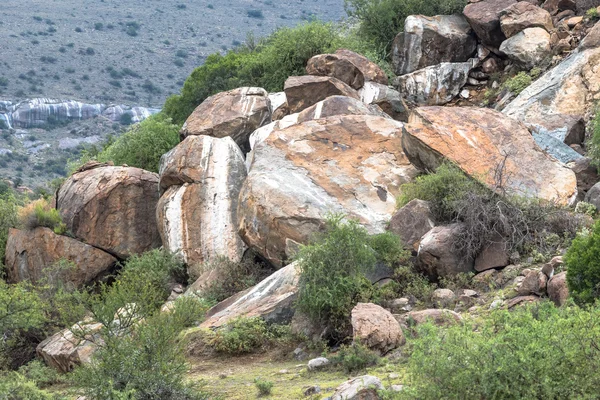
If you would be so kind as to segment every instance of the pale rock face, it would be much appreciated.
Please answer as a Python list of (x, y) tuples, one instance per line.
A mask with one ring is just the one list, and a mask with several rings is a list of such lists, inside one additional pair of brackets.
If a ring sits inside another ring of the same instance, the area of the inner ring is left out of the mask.
[(462, 15), (437, 16), (431, 17), (419, 15), (406, 17), (404, 31), (395, 38), (392, 49), (392, 63), (397, 75), (405, 75), (424, 68), (442, 63), (454, 63), (467, 61), (475, 52), (477, 48), (477, 42), (467, 21)]
[(379, 400), (380, 396), (377, 394), (377, 390), (381, 390), (385, 388), (378, 378), (373, 376), (365, 375), (347, 381), (338, 387), (331, 398), (333, 400)]
[(205, 135), (220, 138), (230, 136), (244, 151), (249, 148), (248, 141), (249, 135), (258, 128), (271, 122), (272, 109), (268, 94), (263, 88), (249, 87), (243, 87), (231, 91), (219, 93), (206, 99), (203, 103), (198, 106), (183, 125), (181, 132), (182, 137)]
[(508, 39), (509, 38), (528, 28), (537, 27), (542, 28), (548, 32), (554, 28), (551, 16), (549, 12), (526, 1), (521, 1), (510, 6), (501, 12), (500, 21), (501, 29)]
[[(574, 172), (544, 153), (535, 143), (533, 138), (523, 125), (493, 110), (470, 107), (423, 107), (415, 109), (404, 129), (403, 142), (404, 150), (414, 164), (422, 168), (433, 170), (446, 159), (453, 162), (470, 176), (483, 182), (493, 189), (500, 183), (508, 194), (544, 199), (566, 205), (573, 203), (577, 196), (577, 184)], [(502, 169), (502, 182), (497, 182), (498, 168)]]
[(157, 209), (157, 218), (164, 247), (172, 252), (181, 255), (186, 263), (190, 265), (208, 261), (218, 256), (225, 256), (235, 261), (241, 260), (245, 247), (237, 232), (237, 203), (241, 186), (246, 177), (246, 170), (243, 156), (239, 148), (230, 137), (220, 139), (207, 136), (195, 136), (187, 138), (175, 148), (161, 158), (161, 187), (166, 190), (159, 202)]
[(414, 199), (397, 211), (392, 218), (389, 225), (389, 231), (394, 233), (400, 236), (404, 244), (413, 249), (416, 250), (421, 239), (425, 234), (435, 227), (434, 217), (430, 207), (430, 203), (419, 199)]
[(500, 47), (500, 51), (504, 53), (511, 59), (517, 62), (525, 67), (532, 68), (541, 63), (545, 58), (549, 56), (551, 51), (550, 40), (550, 34), (543, 28), (533, 27), (535, 28), (528, 28), (503, 42)]
[(456, 97), (467, 82), (469, 78), (469, 72), (475, 67), (477, 60), (473, 59), (467, 62), (457, 63), (443, 63), (425, 68), (396, 78), (393, 83), (402, 97), (409, 102), (418, 105), (442, 105), (447, 103)]
[(406, 340), (398, 322), (390, 312), (377, 305), (369, 303), (358, 303), (353, 309), (351, 315), (351, 320), (354, 340), (372, 349), (384, 354), (396, 348), (405, 344)]
[(276, 93), (269, 93), (268, 97), (271, 103), (272, 113), (272, 120), (274, 121), (279, 120), (288, 114), (287, 99), (285, 92), (278, 92)]
[(293, 306), (298, 294), (299, 268), (298, 263), (293, 263), (276, 272), (255, 286), (223, 301), (208, 311), (206, 321), (201, 324), (200, 328), (217, 328), (236, 318), (243, 317), (260, 317), (270, 323), (284, 324), (290, 322), (294, 314)]
[(396, 120), (406, 122), (408, 117), (408, 110), (406, 110), (405, 105), (399, 92), (385, 85), (374, 82), (366, 82), (364, 86), (360, 89), (359, 94), (361, 101), (367, 104), (379, 106), (386, 114)]
[(307, 243), (314, 233), (322, 229), (328, 213), (343, 213), (350, 218), (356, 219), (372, 233), (383, 232), (395, 208), (395, 199), (401, 184), (411, 181), (419, 172), (406, 158), (401, 148), (400, 140), (402, 124), (393, 120), (375, 116), (345, 115), (304, 122), (284, 129), (273, 131), (264, 142), (255, 147), (253, 160), (248, 177), (241, 192), (238, 210), (240, 235), (248, 245), (276, 266), (284, 265), (289, 256), (286, 252), (286, 243)]

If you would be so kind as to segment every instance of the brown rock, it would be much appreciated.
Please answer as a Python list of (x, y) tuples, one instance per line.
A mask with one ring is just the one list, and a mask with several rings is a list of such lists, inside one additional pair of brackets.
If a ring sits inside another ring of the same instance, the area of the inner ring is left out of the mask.
[(379, 379), (373, 376), (366, 375), (360, 377), (354, 378), (344, 383), (337, 388), (331, 398), (331, 400), (382, 400), (378, 393), (378, 389), (383, 391), (384, 387)]
[(579, 49), (582, 50), (591, 49), (595, 49), (600, 47), (600, 23), (596, 23), (593, 28), (589, 31), (587, 35), (580, 44)]
[(50, 279), (49, 272), (56, 275), (57, 271), (44, 271), (62, 259), (72, 262), (75, 266), (72, 270), (60, 271), (58, 278), (64, 283), (69, 283), (79, 287), (91, 282), (107, 272), (116, 264), (117, 260), (109, 254), (96, 248), (65, 236), (56, 235), (53, 231), (47, 228), (37, 228), (31, 231), (10, 229), (6, 249), (6, 270), (8, 281), (13, 283), (27, 280), (36, 283), (45, 278)]
[(386, 354), (387, 352), (405, 344), (406, 340), (401, 329), (399, 324), (390, 312), (377, 305), (369, 303), (359, 303), (353, 308), (351, 320), (353, 329), (353, 339), (371, 349), (378, 351), (382, 354)]
[(434, 219), (430, 207), (430, 203), (419, 199), (415, 199), (410, 202), (397, 211), (392, 218), (389, 225), (388, 230), (400, 236), (405, 245), (416, 250), (421, 239), (425, 234), (435, 227)]
[(455, 293), (449, 289), (436, 289), (433, 293), (432, 298), (432, 302), (436, 308), (445, 308), (452, 307), (455, 301), (456, 297)]
[(591, 159), (588, 157), (583, 157), (567, 165), (572, 169), (576, 176), (577, 180), (579, 194), (580, 200), (587, 196), (587, 194), (600, 179), (597, 168), (592, 163)]
[(500, 22), (501, 28), (507, 39), (528, 28), (537, 27), (550, 31), (554, 28), (551, 15), (545, 10), (525, 1), (519, 1), (500, 12)]
[(511, 309), (518, 305), (523, 305), (538, 302), (541, 300), (539, 296), (528, 295), (530, 296), (520, 296), (510, 299), (507, 303), (507, 309)]
[(259, 127), (271, 122), (271, 107), (267, 92), (263, 88), (249, 87), (244, 87), (226, 92), (219, 93), (208, 98), (194, 110), (183, 125), (181, 132), (182, 138), (197, 135), (205, 135), (220, 138), (230, 136), (244, 151), (249, 150), (248, 140), (251, 133)]
[(305, 70), (309, 75), (322, 76), (328, 76), (336, 78), (357, 90), (363, 87), (365, 79), (363, 73), (351, 62), (347, 58), (340, 57), (336, 54), (322, 54), (313, 57), (309, 60)]
[(566, 277), (567, 272), (561, 272), (553, 277), (548, 283), (547, 289), (549, 298), (558, 306), (563, 306), (566, 302), (569, 296), (569, 292)]
[(508, 252), (508, 246), (505, 240), (500, 237), (496, 237), (492, 242), (488, 244), (476, 258), (474, 267), (477, 272), (480, 272), (491, 269), (505, 267), (510, 264), (510, 255)]
[(454, 245), (456, 236), (459, 235), (464, 226), (459, 223), (450, 225), (435, 227), (423, 236), (420, 243), (417, 256), (417, 266), (430, 276), (434, 278), (453, 276), (462, 272), (469, 272), (473, 270), (473, 261), (465, 260), (457, 251)]
[(497, 48), (506, 38), (505, 34), (502, 32), (500, 24), (500, 16), (502, 11), (517, 2), (516, 0), (484, 0), (475, 3), (471, 3), (466, 6), (463, 13), (479, 38), (485, 44)]
[(340, 57), (346, 58), (356, 66), (363, 74), (366, 82), (372, 82), (384, 85), (388, 85), (388, 78), (386, 73), (378, 65), (362, 55), (346, 49), (338, 49), (335, 54)]
[(414, 110), (405, 127), (402, 140), (404, 150), (414, 164), (425, 169), (433, 170), (447, 159), (457, 164), (462, 170), (473, 178), (481, 180), (493, 189), (498, 184), (496, 174), (501, 165), (503, 179), (502, 186), (506, 193), (555, 201), (563, 205), (571, 204), (575, 201), (577, 194), (575, 174), (540, 150), (527, 130), (523, 125), (506, 117), (500, 113), (489, 109), (449, 107), (422, 107)]
[(360, 99), (357, 92), (354, 89), (338, 79), (331, 77), (309, 76), (292, 77), (288, 78), (285, 83), (284, 90), (286, 94), (290, 113), (297, 113), (309, 107), (330, 96), (339, 95)]
[(404, 101), (399, 92), (385, 85), (372, 82), (366, 82), (363, 88), (359, 92), (360, 97), (363, 102), (367, 104), (379, 106), (387, 115), (398, 121), (406, 122), (408, 118), (408, 111)]
[(499, 71), (500, 67), (498, 62), (495, 57), (490, 57), (483, 62), (482, 67), (482, 71), (487, 74), (491, 74)]
[(407, 321), (409, 325), (412, 323), (418, 325), (431, 321), (433, 323), (438, 326), (447, 326), (462, 322), (462, 317), (457, 313), (453, 311), (445, 309), (428, 309), (426, 310), (410, 312), (404, 316), (405, 321)]
[(77, 238), (91, 245), (123, 259), (135, 254), (140, 254), (149, 250), (160, 247), (161, 242), (156, 223), (156, 209), (159, 195), (158, 188), (158, 175), (141, 169), (128, 167), (102, 167), (74, 174), (66, 180), (57, 192), (57, 207), (69, 231)]
[(527, 296), (533, 294), (540, 296), (546, 292), (546, 287), (548, 279), (546, 275), (542, 271), (532, 270), (526, 275), (524, 280), (518, 289), (518, 294), (521, 296)]

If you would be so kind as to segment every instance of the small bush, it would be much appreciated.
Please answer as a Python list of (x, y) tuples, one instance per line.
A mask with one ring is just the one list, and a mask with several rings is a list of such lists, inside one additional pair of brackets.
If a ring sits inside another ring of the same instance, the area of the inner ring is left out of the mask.
[[(18, 222), (18, 202), (12, 193), (7, 190), (4, 193), (0, 194), (0, 268), (5, 257), (5, 252), (9, 229), (15, 227)], [(0, 279), (2, 275), (1, 268), (0, 269)]]
[(595, 113), (594, 117), (590, 122), (589, 126), (589, 130), (591, 133), (589, 143), (587, 143), (588, 151), (588, 155), (591, 159), (593, 164), (597, 167), (600, 167), (600, 106), (598, 106)]
[(595, 205), (583, 201), (578, 203), (575, 209), (575, 212), (593, 217), (597, 212), (598, 211)]
[(586, 16), (591, 19), (596, 19), (600, 18), (600, 15), (598, 11), (598, 8), (594, 7), (589, 9), (586, 12)]
[(18, 372), (27, 379), (34, 382), (38, 387), (43, 388), (62, 382), (63, 378), (56, 370), (48, 366), (40, 360), (34, 360), (19, 368)]
[(567, 281), (569, 288), (569, 294), (577, 303), (581, 304), (592, 303), (600, 297), (600, 222), (596, 222), (591, 231), (585, 231), (578, 236), (572, 243), (565, 256), (565, 264), (567, 268)]
[(366, 347), (360, 344), (353, 344), (349, 346), (342, 346), (338, 352), (332, 357), (329, 358), (333, 366), (342, 368), (346, 373), (351, 374), (364, 370), (368, 367), (377, 365), (380, 361), (380, 356)]
[(251, 9), (252, 10), (248, 10), (247, 13), (248, 17), (253, 18), (259, 19), (263, 19), (264, 17), (263, 13), (261, 10)]
[(256, 387), (257, 387), (259, 394), (259, 396), (267, 396), (271, 394), (272, 393), (272, 389), (274, 385), (273, 382), (260, 378), (255, 378), (254, 382)]
[(382, 302), (386, 300), (391, 300), (402, 297), (414, 297), (422, 304), (428, 304), (434, 291), (438, 286), (430, 282), (428, 278), (421, 273), (415, 270), (414, 266), (410, 265), (403, 265), (395, 268), (393, 279), (390, 283), (378, 289), (375, 294), (375, 298), (377, 302)]
[(29, 380), (19, 373), (13, 372), (4, 373), (0, 372), (0, 398), (8, 400), (61, 400), (66, 398), (61, 396), (52, 394), (44, 390), (39, 389), (33, 381)]
[(18, 213), (19, 223), (26, 229), (32, 230), (39, 227), (44, 227), (52, 229), (57, 234), (62, 234), (66, 233), (66, 226), (63, 222), (59, 212), (55, 209), (50, 207), (46, 200), (42, 199), (33, 202), (19, 209)]
[(516, 95), (520, 94), (524, 90), (532, 83), (532, 77), (527, 73), (522, 71), (513, 77), (508, 80), (502, 85)]
[(208, 333), (207, 343), (218, 352), (234, 355), (259, 351), (269, 344), (279, 341), (286, 341), (290, 336), (290, 332), (287, 327), (275, 326), (268, 326), (264, 320), (258, 317), (250, 317), (248, 318), (240, 318), (233, 320), (214, 332)]

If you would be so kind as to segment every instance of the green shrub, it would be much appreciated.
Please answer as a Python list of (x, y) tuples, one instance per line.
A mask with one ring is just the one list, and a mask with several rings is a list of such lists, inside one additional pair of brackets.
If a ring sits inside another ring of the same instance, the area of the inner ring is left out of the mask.
[(39, 199), (19, 209), (18, 214), (19, 222), (25, 229), (32, 230), (39, 227), (44, 227), (52, 229), (57, 234), (62, 234), (66, 233), (66, 225), (62, 222), (62, 218), (58, 210), (51, 208), (45, 199)]
[(259, 394), (259, 396), (267, 396), (271, 394), (272, 393), (272, 389), (274, 385), (273, 382), (260, 378), (255, 378), (254, 382), (256, 387), (257, 387)]
[(66, 399), (61, 396), (52, 394), (44, 390), (39, 389), (33, 381), (29, 380), (21, 374), (14, 372), (4, 373), (0, 372), (0, 399), (5, 400), (57, 400)]
[(578, 236), (572, 243), (565, 256), (565, 265), (567, 269), (567, 281), (569, 289), (569, 293), (576, 302), (581, 304), (592, 303), (600, 296), (600, 222), (596, 222), (591, 231), (585, 231)]
[(379, 355), (361, 344), (353, 344), (349, 346), (342, 346), (338, 352), (332, 357), (329, 358), (333, 366), (342, 368), (346, 373), (351, 374), (364, 370), (368, 367), (377, 365), (381, 360)]
[(576, 204), (575, 212), (593, 217), (594, 217), (598, 210), (597, 209), (595, 205), (582, 201)]
[(467, 3), (467, 0), (445, 0), (433, 1), (411, 0), (345, 0), (346, 10), (349, 16), (357, 19), (359, 23), (359, 33), (365, 40), (385, 49), (388, 54), (390, 52), (392, 43), (397, 34), (403, 31), (405, 19), (409, 16), (418, 14), (431, 16), (452, 14), (462, 12)]
[(415, 270), (414, 265), (402, 265), (394, 269), (394, 275), (392, 281), (377, 290), (374, 296), (374, 301), (378, 303), (403, 297), (414, 297), (422, 304), (427, 304), (431, 299), (433, 291), (437, 288), (436, 284), (432, 283), (421, 273)]
[(186, 282), (186, 270), (183, 262), (180, 257), (165, 250), (155, 249), (139, 255), (134, 255), (127, 260), (121, 272), (120, 280), (128, 281), (132, 282), (136, 280), (146, 282), (151, 284), (159, 290), (162, 290), (165, 296), (169, 296), (169, 283), (175, 281)]
[(600, 339), (600, 310), (597, 306), (590, 309), (582, 309), (575, 307), (556, 308), (551, 302), (509, 311), (494, 311), (486, 319), (474, 321), (467, 320), (463, 324), (445, 328), (427, 324), (418, 326), (416, 338), (409, 340), (408, 382), (398, 398), (415, 399), (534, 399), (595, 398), (600, 382), (598, 367), (600, 360), (600, 351), (597, 345)]
[(586, 16), (591, 19), (596, 19), (600, 18), (600, 15), (598, 11), (598, 8), (594, 7), (589, 9), (586, 12)]
[(98, 161), (103, 162), (113, 161), (117, 165), (127, 164), (132, 167), (136, 167), (157, 173), (161, 156), (179, 144), (179, 130), (180, 126), (173, 124), (170, 119), (166, 118), (160, 114), (149, 117), (140, 123), (133, 126), (124, 134), (102, 151), (97, 157)]
[(310, 245), (302, 247), (297, 256), (300, 268), (299, 295), (296, 307), (315, 322), (327, 324), (339, 335), (344, 335), (348, 328), (350, 311), (358, 302), (371, 300), (375, 293), (373, 286), (365, 277), (365, 273), (374, 269), (378, 261), (394, 261), (393, 256), (400, 256), (404, 254), (399, 240), (392, 239), (388, 234), (370, 237), (365, 229), (355, 221), (344, 222), (342, 216), (333, 216), (328, 219), (326, 232)]
[[(0, 195), (0, 267), (2, 266), (5, 256), (6, 245), (8, 237), (8, 233), (9, 229), (16, 226), (18, 222), (18, 204), (17, 200), (12, 193), (6, 192)], [(0, 269), (0, 278), (2, 275), (1, 268)]]
[(18, 372), (27, 379), (34, 382), (38, 387), (43, 388), (62, 382), (63, 378), (56, 370), (48, 366), (40, 360), (34, 360), (19, 368)]
[(288, 327), (274, 325), (270, 326), (262, 319), (258, 317), (253, 317), (245, 318), (241, 317), (231, 321), (216, 331), (208, 333), (207, 344), (213, 348), (218, 352), (236, 355), (258, 351), (270, 344), (274, 342), (284, 342), (288, 340), (291, 335)]
[(590, 133), (591, 131), (591, 136), (587, 144), (588, 150), (588, 155), (591, 159), (593, 164), (597, 167), (600, 167), (600, 106), (598, 106), (595, 113), (594, 118), (590, 121), (589, 128)]
[(532, 77), (526, 72), (522, 71), (513, 77), (504, 82), (503, 86), (509, 90), (516, 95), (520, 94), (524, 90), (532, 83)]

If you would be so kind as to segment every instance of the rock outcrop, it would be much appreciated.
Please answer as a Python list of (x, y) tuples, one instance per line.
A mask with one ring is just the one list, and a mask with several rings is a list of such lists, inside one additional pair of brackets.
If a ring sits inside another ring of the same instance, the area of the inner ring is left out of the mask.
[(297, 113), (331, 96), (340, 95), (359, 99), (358, 92), (345, 83), (336, 78), (327, 76), (316, 76), (306, 75), (308, 76), (291, 77), (287, 79), (284, 86), (284, 90), (286, 94), (290, 113)]
[[(422, 107), (414, 110), (405, 129), (405, 133), (402, 137), (405, 152), (414, 164), (425, 169), (434, 170), (445, 159), (454, 162), (467, 174), (486, 183), (491, 189), (500, 184), (507, 193), (553, 201), (566, 205), (574, 202), (577, 195), (577, 184), (574, 172), (555, 161), (540, 150), (527, 130), (523, 125), (493, 110), (469, 107), (469, 108)], [(502, 182), (497, 182), (499, 171), (502, 176)]]
[(314, 233), (322, 229), (329, 213), (342, 213), (360, 222), (372, 233), (382, 232), (395, 210), (395, 197), (398, 193), (400, 185), (410, 181), (418, 174), (418, 170), (408, 161), (401, 148), (401, 137), (402, 123), (382, 117), (346, 115), (309, 121), (273, 132), (253, 150), (253, 159), (249, 174), (241, 192), (238, 210), (240, 233), (245, 243), (275, 265), (282, 266), (290, 255), (286, 248), (294, 248), (297, 243), (307, 243)]
[(217, 328), (238, 317), (260, 317), (270, 323), (284, 324), (290, 322), (294, 314), (293, 306), (297, 297), (299, 276), (299, 268), (295, 262), (276, 272), (255, 286), (223, 301), (208, 311), (206, 320), (201, 324), (201, 328)]
[(309, 75), (322, 76), (328, 76), (336, 78), (357, 90), (361, 89), (367, 81), (387, 85), (388, 79), (384, 71), (376, 64), (372, 62), (365, 57), (352, 51), (344, 49), (340, 49), (333, 54), (323, 54), (312, 57), (307, 64), (306, 70)]
[(421, 269), (428, 275), (435, 278), (440, 277), (450, 277), (463, 272), (471, 272), (473, 269), (473, 260), (463, 259), (455, 247), (456, 236), (464, 229), (463, 225), (457, 223), (452, 225), (435, 227), (423, 236), (420, 243), (417, 256), (417, 266)]
[(486, 45), (490, 46), (497, 49), (506, 38), (501, 28), (500, 21), (500, 17), (503, 10), (516, 3), (516, 0), (484, 0), (468, 4), (465, 8), (463, 13), (480, 40)]
[(245, 151), (249, 150), (249, 135), (260, 127), (271, 122), (271, 104), (267, 93), (263, 88), (249, 87), (244, 87), (225, 92), (219, 93), (208, 98), (194, 110), (183, 125), (181, 132), (182, 137), (205, 135), (220, 138), (229, 136)]
[(92, 169), (84, 169), (74, 174), (66, 180), (57, 192), (56, 205), (68, 230), (77, 238), (92, 246), (99, 248), (123, 260), (134, 254), (140, 254), (149, 250), (160, 247), (161, 243), (156, 221), (156, 209), (159, 197), (158, 188), (158, 175), (138, 168), (126, 167), (98, 166)]
[(351, 316), (351, 320), (353, 331), (353, 337), (355, 341), (372, 349), (384, 354), (396, 348), (405, 344), (406, 340), (398, 322), (390, 312), (377, 305), (369, 303), (359, 303), (352, 309)]
[(362, 55), (346, 49), (338, 49), (335, 53), (338, 57), (342, 57), (353, 63), (363, 74), (365, 79), (365, 83), (370, 82), (386, 85), (388, 84), (388, 78), (386, 73), (378, 65)]
[(396, 74), (400, 76), (411, 73), (424, 68), (442, 63), (453, 63), (466, 62), (475, 53), (477, 46), (477, 41), (467, 20), (461, 15), (439, 16), (430, 17), (419, 15), (406, 17), (403, 32), (397, 35), (392, 46), (392, 64)]
[(158, 202), (157, 215), (159, 231), (164, 247), (176, 254), (180, 254), (188, 265), (199, 264), (219, 256), (225, 256), (234, 261), (241, 260), (245, 247), (237, 232), (237, 209), (239, 193), (246, 176), (245, 158), (231, 137), (217, 138), (206, 136), (189, 136), (175, 148), (161, 158), (160, 171), (160, 185), (162, 190), (166, 190)]
[(548, 57), (551, 51), (550, 38), (550, 34), (543, 28), (536, 27), (532, 28), (528, 28), (522, 31), (503, 42), (500, 47), (500, 51), (507, 55), (511, 59), (525, 68), (532, 68), (538, 65)]
[(379, 106), (386, 114), (396, 120), (406, 122), (408, 118), (408, 110), (406, 109), (405, 104), (399, 92), (387, 86), (373, 82), (366, 82), (363, 88), (359, 92), (360, 99), (367, 104)]
[(509, 38), (528, 28), (539, 27), (549, 32), (554, 28), (551, 15), (545, 10), (527, 1), (519, 1), (500, 12), (500, 21), (501, 29), (507, 38)]
[[(50, 280), (57, 279), (64, 283), (80, 287), (95, 280), (102, 275), (110, 271), (117, 261), (114, 257), (103, 251), (89, 245), (68, 237), (55, 234), (51, 229), (41, 227), (30, 231), (10, 229), (6, 246), (6, 274), (9, 282), (30, 281), (34, 283)], [(73, 269), (61, 271), (51, 270), (54, 264), (61, 260), (66, 260), (74, 264)]]
[(569, 292), (567, 283), (566, 278), (567, 272), (562, 272), (555, 275), (548, 281), (547, 287), (548, 297), (558, 306), (563, 306), (567, 301), (569, 296)]

